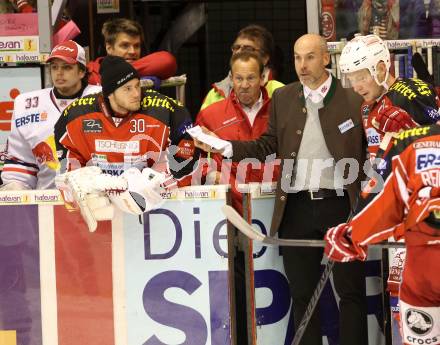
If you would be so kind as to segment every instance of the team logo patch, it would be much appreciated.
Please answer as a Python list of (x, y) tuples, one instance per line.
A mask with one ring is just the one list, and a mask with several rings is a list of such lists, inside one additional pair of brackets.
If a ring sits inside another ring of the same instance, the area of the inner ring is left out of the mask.
[(32, 150), (32, 152), (36, 159), (39, 164), (43, 165), (43, 164), (53, 170), (57, 170), (60, 168), (60, 164), (58, 160), (55, 141), (53, 134), (45, 140), (37, 144)]
[(352, 119), (349, 119), (339, 125), (338, 126), (339, 129), (341, 133), (342, 134), (346, 132), (354, 127), (354, 123), (353, 123)]
[(183, 135), (184, 134), (185, 134), (187, 130), (193, 127), (193, 124), (191, 120), (186, 120), (188, 121), (185, 121), (179, 126), (177, 130), (179, 134)]
[(98, 119), (83, 119), (82, 122), (82, 128), (84, 133), (102, 133), (103, 125), (102, 126), (102, 121)]
[(421, 310), (415, 309), (408, 309), (405, 314), (405, 321), (410, 330), (415, 334), (419, 336), (423, 336), (429, 333), (432, 329), (434, 324), (433, 319), (429, 314)]
[(440, 149), (430, 148), (420, 149), (416, 150), (416, 156), (415, 154), (416, 164), (416, 171), (417, 173), (423, 171), (431, 169), (440, 167)]
[(363, 116), (365, 116), (369, 114), (370, 110), (369, 105), (363, 105), (361, 111)]

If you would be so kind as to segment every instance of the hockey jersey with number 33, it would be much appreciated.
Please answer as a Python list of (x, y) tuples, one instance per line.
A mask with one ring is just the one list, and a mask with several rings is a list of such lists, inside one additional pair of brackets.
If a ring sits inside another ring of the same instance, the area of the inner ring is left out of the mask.
[[(1, 177), (4, 184), (15, 181), (21, 183), (26, 189), (40, 189), (55, 188), (54, 180), (58, 166), (56, 158), (55, 144), (53, 137), (54, 126), (63, 111), (74, 99), (57, 99), (52, 88), (48, 88), (20, 94), (14, 101), (14, 109), (11, 124), (11, 132), (8, 138), (7, 147), (7, 156)], [(82, 95), (100, 92), (101, 87), (88, 85), (84, 90)]]

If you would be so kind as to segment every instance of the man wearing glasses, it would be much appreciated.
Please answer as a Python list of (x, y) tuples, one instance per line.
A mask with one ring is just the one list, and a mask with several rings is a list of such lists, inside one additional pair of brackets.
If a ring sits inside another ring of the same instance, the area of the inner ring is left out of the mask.
[[(237, 37), (231, 47), (232, 55), (242, 51), (254, 52), (259, 55), (263, 62), (264, 68), (262, 76), (264, 86), (268, 92), (269, 97), (271, 97), (274, 90), (285, 85), (273, 79), (274, 69), (273, 63), (274, 47), (274, 41), (271, 33), (263, 27), (258, 25), (249, 25), (239, 31)], [(201, 111), (210, 105), (226, 98), (229, 96), (233, 88), (231, 81), (231, 72), (229, 71), (228, 75), (222, 80), (213, 84), (211, 89), (205, 98), (201, 107)]]

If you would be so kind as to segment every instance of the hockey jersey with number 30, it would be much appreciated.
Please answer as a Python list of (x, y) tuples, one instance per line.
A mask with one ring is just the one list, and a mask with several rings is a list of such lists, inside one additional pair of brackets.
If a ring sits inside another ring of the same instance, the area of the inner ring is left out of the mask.
[(55, 127), (55, 133), (56, 141), (60, 144), (59, 149), (64, 151), (68, 164), (68, 171), (90, 164), (100, 167), (106, 174), (119, 175), (130, 167), (136, 167), (140, 169), (151, 167), (158, 171), (172, 173), (176, 179), (179, 186), (189, 183), (183, 177), (192, 174), (195, 158), (195, 150), (192, 138), (186, 133), (186, 129), (192, 126), (191, 116), (184, 106), (175, 100), (152, 90), (147, 90), (142, 98), (140, 109), (123, 118), (114, 118), (108, 102), (101, 94), (81, 98), (72, 103), (64, 112)]
[[(52, 88), (47, 88), (21, 94), (14, 100), (14, 108), (11, 125), (11, 131), (7, 143), (7, 156), (1, 176), (3, 183), (18, 182), (28, 189), (46, 189), (55, 187), (54, 180), (58, 166), (56, 156), (55, 144), (53, 137), (54, 126), (63, 111), (73, 99), (57, 99)], [(101, 87), (88, 85), (83, 91), (82, 95), (100, 92)]]
[(440, 119), (439, 106), (440, 108), (440, 101), (433, 86), (417, 78), (409, 79), (397, 79), (390, 87), (386, 94), (372, 104), (363, 104), (361, 109), (364, 123), (364, 127), (368, 143), (368, 149), (371, 158), (374, 158), (384, 135), (385, 134), (375, 128), (372, 123), (376, 116), (391, 107), (398, 107), (405, 111), (412, 117), (414, 121), (420, 125), (428, 125), (434, 123)]

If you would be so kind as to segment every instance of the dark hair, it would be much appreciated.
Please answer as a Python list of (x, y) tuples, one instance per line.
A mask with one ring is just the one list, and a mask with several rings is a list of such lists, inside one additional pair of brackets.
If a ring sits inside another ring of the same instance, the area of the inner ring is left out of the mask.
[(80, 63), (77, 63), (79, 70), (85, 72), (84, 76), (81, 80), (82, 87), (85, 87), (90, 83), (88, 82), (89, 78), (89, 74), (90, 74), (87, 68), (87, 67)]
[(240, 60), (246, 62), (252, 59), (256, 60), (257, 63), (259, 68), (260, 75), (262, 74), (264, 69), (264, 65), (260, 55), (255, 53), (256, 52), (245, 51), (241, 51), (237, 53), (232, 55), (230, 59), (230, 68), (232, 72), (232, 67), (234, 63), (238, 60)]
[(267, 55), (269, 58), (268, 65), (271, 65), (273, 58), (274, 50), (274, 46), (275, 46), (273, 37), (271, 33), (267, 29), (262, 26), (255, 24), (251, 24), (241, 29), (237, 35), (236, 39), (241, 37), (246, 38), (253, 41), (257, 41), (260, 44), (262, 53), (263, 55)]
[(140, 36), (142, 42), (144, 42), (144, 36), (142, 28), (140, 24), (135, 21), (125, 18), (112, 18), (104, 23), (101, 32), (104, 38), (105, 44), (113, 45), (116, 41), (116, 36), (120, 33), (124, 33), (130, 36)]

